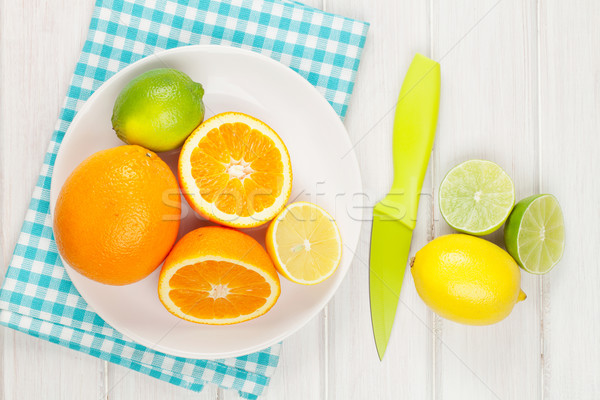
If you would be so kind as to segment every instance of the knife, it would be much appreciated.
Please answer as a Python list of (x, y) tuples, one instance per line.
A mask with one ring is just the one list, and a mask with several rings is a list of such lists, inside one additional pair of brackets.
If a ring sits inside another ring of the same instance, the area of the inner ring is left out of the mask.
[(415, 227), (420, 193), (433, 144), (438, 115), (440, 91), (440, 64), (420, 54), (416, 54), (405, 77), (399, 96), (394, 119), (392, 153), (393, 151), (394, 177), (390, 192), (374, 207), (370, 254), (370, 300), (372, 323), (375, 341), (379, 358), (383, 359), (391, 333), (411, 244), (412, 233)]

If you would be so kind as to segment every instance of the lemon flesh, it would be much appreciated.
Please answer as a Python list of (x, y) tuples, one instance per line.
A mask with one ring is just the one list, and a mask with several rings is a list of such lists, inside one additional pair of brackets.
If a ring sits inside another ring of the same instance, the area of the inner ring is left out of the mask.
[(279, 273), (295, 283), (310, 285), (319, 283), (330, 277), (335, 271), (341, 260), (342, 250), (340, 233), (332, 217), (319, 206), (305, 202), (297, 202), (289, 205), (272, 221), (267, 231), (266, 240), (266, 247)]
[(124, 87), (115, 101), (111, 120), (113, 128), (120, 139), (129, 144), (136, 144), (157, 152), (162, 152), (172, 150), (181, 146), (185, 140), (203, 120), (205, 111), (202, 99), (204, 94), (202, 85), (195, 82), (183, 72), (168, 68), (161, 68), (146, 72), (135, 78)]
[(515, 201), (514, 184), (508, 175), (495, 163), (484, 160), (470, 160), (458, 165), (448, 172), (440, 185), (439, 200), (441, 214), (448, 224), (457, 231), (479, 236), (488, 234), (500, 228), (510, 214)]
[(563, 213), (557, 200), (554, 196), (547, 194), (530, 196), (520, 201), (515, 207), (507, 221), (504, 233), (506, 248), (522, 268), (531, 273), (542, 274), (549, 272), (560, 260), (563, 256), (565, 236)]
[(520, 288), (520, 268), (508, 253), (494, 244), (483, 239), (468, 235), (453, 234), (436, 238), (417, 252), (411, 264), (411, 271), (418, 294), (428, 306), (440, 316), (456, 322), (472, 325), (488, 325), (501, 321), (509, 315), (517, 302), (525, 299), (526, 295)]

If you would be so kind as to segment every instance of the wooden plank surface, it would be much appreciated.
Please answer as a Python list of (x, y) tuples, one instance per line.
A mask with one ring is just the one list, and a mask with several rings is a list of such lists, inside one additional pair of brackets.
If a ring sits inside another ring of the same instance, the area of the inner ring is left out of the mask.
[[(434, 151), (434, 188), (436, 192), (447, 171), (458, 163), (475, 158), (491, 160), (499, 164), (514, 180), (517, 199), (536, 193), (537, 187), (536, 147), (537, 143), (537, 120), (536, 7), (533, 1), (523, 2), (488, 0), (475, 3), (469, 0), (448, 2), (434, 1), (433, 17), (434, 35), (434, 58), (441, 60), (442, 78), (442, 91), (437, 139)], [(522, 287), (529, 297), (517, 306), (506, 320), (488, 327), (468, 327), (436, 317), (436, 327), (440, 332), (435, 345), (436, 399), (450, 398), (497, 399), (540, 399), (540, 334), (539, 277), (522, 272)], [(453, 232), (440, 215), (436, 196), (435, 223), (435, 237)], [(489, 237), (498, 245), (504, 246), (500, 230)]]
[(600, 34), (600, 4), (596, 1), (578, 1), (576, 5), (554, 0), (540, 2), (540, 133), (539, 138), (540, 192), (556, 194), (565, 215), (566, 249), (562, 262), (543, 278), (543, 324), (544, 398), (548, 400), (597, 398), (600, 391), (600, 307), (599, 296), (600, 269), (598, 246), (600, 238), (600, 188), (596, 177), (600, 169), (600, 161), (597, 154), (600, 147), (600, 54), (598, 50)]
[[(433, 237), (450, 232), (437, 210), (437, 188), (445, 172), (457, 163), (470, 158), (486, 158), (498, 162), (515, 181), (518, 199), (539, 191), (557, 194), (566, 216), (568, 242), (564, 261), (543, 279), (522, 273), (522, 285), (528, 296), (506, 321), (494, 326), (479, 328), (461, 326), (438, 318), (417, 297), (410, 273), (406, 276), (390, 346), (383, 362), (378, 362), (370, 326), (367, 267), (370, 224), (365, 220), (356, 258), (346, 280), (326, 310), (284, 343), (281, 363), (264, 398), (269, 399), (540, 399), (594, 399), (600, 391), (600, 305), (600, 268), (595, 245), (600, 239), (598, 198), (600, 194), (594, 176), (600, 165), (595, 153), (599, 147), (600, 46), (600, 4), (592, 0), (580, 0), (575, 5), (557, 0), (472, 0), (415, 2), (407, 0), (314, 0), (307, 3), (329, 11), (365, 20), (372, 24), (346, 124), (361, 166), (366, 206), (372, 206), (388, 189), (391, 179), (390, 141), (393, 111), (401, 80), (415, 51), (442, 61), (442, 96), (436, 144), (424, 186), (412, 253)], [(44, 154), (87, 30), (93, 2), (74, 0), (0, 0), (0, 248), (4, 271), (10, 258)], [(199, 395), (115, 365), (6, 329), (0, 329), (0, 399), (237, 399), (237, 393), (209, 386)], [(498, 234), (490, 238), (501, 245)]]
[[(364, 213), (349, 209), (357, 219), (363, 218), (362, 230), (356, 254), (348, 275), (328, 308), (329, 381), (327, 399), (396, 399), (400, 390), (405, 399), (423, 399), (431, 397), (432, 383), (432, 343), (431, 322), (432, 314), (418, 297), (409, 271), (406, 272), (394, 327), (383, 362), (379, 360), (374, 343), (369, 304), (369, 272), (368, 265), (370, 246), (372, 207), (389, 191), (392, 180), (392, 157), (391, 153), (392, 129), (395, 107), (404, 76), (415, 52), (430, 55), (430, 40), (429, 9), (426, 2), (389, 1), (386, 7), (374, 7), (374, 3), (357, 0), (328, 0), (325, 10), (368, 21), (371, 25), (359, 73), (362, 78), (358, 80), (349, 109), (346, 125), (361, 167), (363, 187)], [(431, 180), (429, 176), (425, 180), (416, 230), (413, 238), (411, 255), (428, 241), (431, 228)], [(401, 376), (402, 381), (401, 390), (398, 385)], [(344, 252), (352, 252), (346, 247)]]
[[(3, 275), (10, 260), (33, 189), (36, 183), (46, 150), (87, 31), (87, 22), (91, 17), (91, 4), (66, 0), (54, 1), (52, 5), (44, 1), (30, 1), (0, 0), (0, 210), (2, 270)], [(104, 363), (94, 358), (9, 329), (0, 328), (1, 371), (0, 398), (12, 399), (59, 398), (81, 399), (102, 397), (104, 393)]]

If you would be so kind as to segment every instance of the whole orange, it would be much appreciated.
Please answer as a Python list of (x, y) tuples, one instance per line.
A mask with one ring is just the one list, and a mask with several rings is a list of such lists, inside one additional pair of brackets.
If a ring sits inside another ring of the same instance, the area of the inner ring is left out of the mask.
[(181, 203), (177, 181), (170, 169), (155, 153), (136, 145), (129, 145), (99, 151), (82, 162), (69, 176), (61, 189), (54, 212), (54, 233), (58, 249), (64, 260), (73, 268), (90, 279), (110, 285), (125, 285), (141, 280), (157, 268), (167, 255), (175, 242), (179, 226)]

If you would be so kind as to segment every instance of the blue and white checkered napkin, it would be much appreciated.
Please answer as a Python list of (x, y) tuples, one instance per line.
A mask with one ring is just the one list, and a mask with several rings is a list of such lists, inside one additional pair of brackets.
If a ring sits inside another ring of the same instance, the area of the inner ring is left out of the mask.
[(73, 286), (61, 263), (53, 237), (49, 206), (51, 176), (58, 149), (65, 133), (79, 108), (102, 83), (125, 66), (159, 50), (193, 44), (220, 44), (245, 48), (264, 54), (289, 66), (318, 88), (341, 117), (345, 115), (368, 27), (365, 23), (327, 13), (296, 3), (280, 0), (152, 0), (110, 1), (97, 0), (87, 39), (76, 67), (67, 97), (49, 147), (0, 295), (0, 323), (31, 335), (72, 348), (192, 390), (200, 391), (206, 382), (212, 382), (226, 388), (237, 389), (244, 398), (254, 399), (263, 392), (278, 363), (280, 344), (247, 356), (217, 361), (197, 360), (170, 356), (154, 351), (129, 340), (103, 321), (86, 303)]

